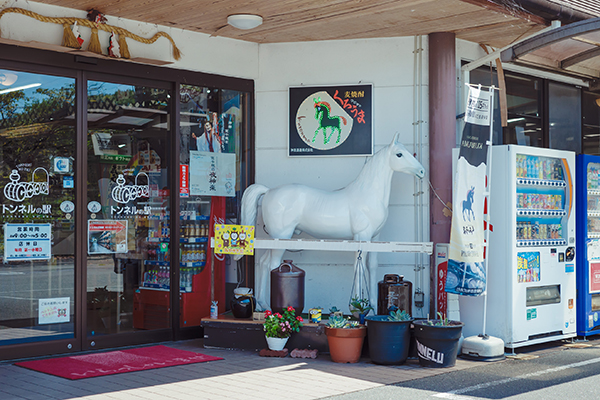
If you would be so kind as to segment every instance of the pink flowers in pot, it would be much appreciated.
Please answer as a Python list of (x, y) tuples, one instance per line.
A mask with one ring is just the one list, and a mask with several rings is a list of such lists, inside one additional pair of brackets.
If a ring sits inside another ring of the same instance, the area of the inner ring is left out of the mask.
[(303, 320), (301, 316), (296, 316), (294, 308), (290, 306), (284, 311), (283, 315), (279, 313), (273, 313), (268, 310), (265, 313), (265, 321), (263, 325), (266, 337), (286, 338), (291, 336), (292, 332), (299, 332), (300, 328), (302, 325)]

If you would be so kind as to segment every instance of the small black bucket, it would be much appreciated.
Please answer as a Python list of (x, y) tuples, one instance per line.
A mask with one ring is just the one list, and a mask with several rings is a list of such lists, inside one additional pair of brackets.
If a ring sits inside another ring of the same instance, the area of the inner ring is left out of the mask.
[(405, 362), (408, 356), (410, 340), (410, 329), (411, 321), (389, 321), (388, 316), (379, 315), (375, 316), (370, 316), (366, 317), (368, 345), (369, 345), (369, 355), (373, 363), (386, 365), (401, 364)]
[[(434, 325), (440, 320), (419, 320), (414, 322), (414, 333), (419, 361), (419, 365), (427, 367), (451, 367), (455, 365), (458, 349), (459, 341), (464, 323), (456, 321), (450, 321), (450, 325)], [(429, 322), (435, 324), (430, 326)]]

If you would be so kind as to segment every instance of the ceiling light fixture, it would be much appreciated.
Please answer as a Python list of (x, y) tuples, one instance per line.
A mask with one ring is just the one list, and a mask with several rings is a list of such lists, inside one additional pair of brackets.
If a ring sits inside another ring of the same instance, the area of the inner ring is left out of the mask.
[(262, 17), (258, 15), (248, 14), (236, 14), (228, 16), (227, 20), (228, 24), (238, 29), (247, 30), (255, 28), (261, 25), (263, 21)]

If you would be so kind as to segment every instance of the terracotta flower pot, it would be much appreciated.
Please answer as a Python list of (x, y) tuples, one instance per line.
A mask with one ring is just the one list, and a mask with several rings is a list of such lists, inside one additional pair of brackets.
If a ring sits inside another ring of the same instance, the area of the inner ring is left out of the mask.
[(356, 363), (360, 358), (364, 340), (367, 331), (365, 326), (361, 326), (357, 328), (333, 328), (325, 327), (325, 331), (328, 341), (330, 354), (332, 361), (340, 363)]

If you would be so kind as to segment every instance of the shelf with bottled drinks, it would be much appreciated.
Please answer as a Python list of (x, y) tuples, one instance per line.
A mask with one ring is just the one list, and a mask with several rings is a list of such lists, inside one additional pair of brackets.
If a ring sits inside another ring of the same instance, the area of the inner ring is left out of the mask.
[[(149, 221), (146, 240), (146, 256), (144, 260), (140, 288), (159, 290), (170, 290), (170, 279), (171, 253), (172, 249), (169, 245), (171, 241), (168, 215), (159, 215)], [(208, 237), (208, 216), (191, 213), (180, 214), (181, 221), (180, 238), (180, 261), (179, 265), (180, 285), (180, 292), (191, 292), (194, 276), (200, 274), (206, 265), (206, 260)]]
[(567, 244), (563, 229), (563, 219), (568, 215), (565, 206), (567, 185), (564, 179), (564, 174), (561, 160), (556, 158), (525, 155), (517, 155), (516, 184), (517, 182), (516, 237), (518, 247), (545, 246), (558, 246)]

